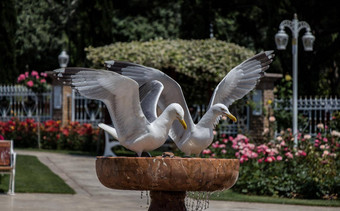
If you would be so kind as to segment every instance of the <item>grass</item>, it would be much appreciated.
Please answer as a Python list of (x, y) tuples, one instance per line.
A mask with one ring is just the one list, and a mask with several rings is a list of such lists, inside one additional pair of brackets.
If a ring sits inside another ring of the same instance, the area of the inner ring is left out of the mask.
[[(17, 155), (16, 171), (15, 184), (15, 192), (19, 193), (56, 193), (71, 194), (75, 194), (75, 191), (64, 182), (59, 176), (55, 174), (47, 167), (38, 160), (36, 156), (22, 155)], [(8, 192), (9, 179), (9, 175), (5, 175), (1, 177), (0, 185), (0, 189), (4, 192)]]
[(212, 200), (234, 201), (247, 202), (269, 203), (280, 204), (302, 205), (309, 206), (323, 206), (336, 207), (340, 207), (340, 200), (319, 200), (301, 199), (297, 199), (281, 198), (277, 197), (261, 196), (247, 195), (234, 192), (231, 190), (226, 190), (226, 191), (214, 193), (210, 198)]

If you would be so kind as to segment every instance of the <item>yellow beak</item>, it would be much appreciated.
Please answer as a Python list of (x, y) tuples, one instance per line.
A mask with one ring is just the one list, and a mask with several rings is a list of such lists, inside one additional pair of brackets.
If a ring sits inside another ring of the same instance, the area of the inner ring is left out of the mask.
[(224, 114), (229, 118), (234, 122), (237, 122), (237, 118), (231, 114), (230, 113), (228, 114)]
[(179, 121), (182, 125), (185, 130), (187, 129), (187, 125), (185, 121), (183, 120), (185, 119), (178, 119)]

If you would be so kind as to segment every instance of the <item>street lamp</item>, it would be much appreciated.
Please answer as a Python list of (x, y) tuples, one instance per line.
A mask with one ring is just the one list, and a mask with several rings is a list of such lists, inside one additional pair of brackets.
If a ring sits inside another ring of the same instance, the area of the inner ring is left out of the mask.
[(69, 60), (69, 56), (64, 49), (59, 55), (58, 58), (59, 64), (61, 68), (63, 68), (67, 67)]
[(297, 72), (298, 68), (297, 69), (298, 59), (298, 34), (301, 29), (306, 29), (306, 33), (302, 38), (304, 49), (306, 51), (313, 51), (313, 45), (315, 38), (311, 33), (309, 24), (303, 21), (298, 21), (296, 13), (294, 17), (293, 21), (287, 20), (282, 21), (279, 26), (280, 30), (275, 36), (275, 40), (278, 50), (285, 50), (288, 42), (288, 36), (284, 30), (285, 27), (289, 28), (292, 32), (293, 37), (292, 40), (293, 67), (293, 125), (294, 145), (297, 146), (298, 124), (297, 118), (298, 114), (297, 105), (298, 76)]

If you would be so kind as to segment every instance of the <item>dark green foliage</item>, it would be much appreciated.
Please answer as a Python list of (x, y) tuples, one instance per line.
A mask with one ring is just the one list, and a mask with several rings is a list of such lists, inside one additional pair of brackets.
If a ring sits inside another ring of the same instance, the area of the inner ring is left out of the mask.
[[(1, 77), (0, 82), (13, 81), (18, 74), (15, 70), (23, 71), (36, 69), (40, 72), (53, 69), (58, 67), (57, 56), (64, 47), (70, 55), (70, 66), (89, 66), (84, 49), (89, 46), (102, 46), (116, 42), (145, 41), (161, 37), (165, 39), (205, 39), (209, 37), (212, 29), (214, 38), (247, 47), (257, 52), (262, 50), (275, 49), (274, 36), (277, 32), (280, 22), (285, 19), (291, 20), (296, 12), (299, 20), (308, 22), (316, 39), (313, 53), (303, 51), (301, 40), (304, 30), (299, 33), (299, 57), (298, 61), (299, 77), (299, 95), (340, 95), (339, 75), (340, 43), (340, 21), (339, 4), (315, 0), (307, 1), (280, 0), (274, 1), (248, 0), (212, 1), (194, 0), (184, 1), (180, 0), (160, 1), (79, 0), (75, 1), (67, 0), (16, 1), (17, 17), (17, 27), (15, 25), (15, 11), (13, 11), (13, 0), (0, 2), (2, 6), (8, 9), (1, 9), (2, 26), (6, 28), (1, 30), (2, 55), (0, 62), (1, 71), (10, 72), (8, 77)], [(286, 51), (276, 51), (277, 55), (269, 72), (292, 73), (292, 65), (291, 45), (288, 44)], [(16, 50), (17, 66), (13, 55)], [(291, 37), (290, 29), (286, 29), (287, 34)], [(15, 41), (15, 51), (13, 43), (13, 37)], [(16, 35), (13, 34), (16, 28)]]
[(52, 3), (46, 0), (38, 1), (23, 0), (21, 1), (16, 1), (16, 9), (18, 13), (17, 21), (18, 25), (15, 38), (16, 50), (16, 55), (18, 64), (17, 67), (20, 73), (32, 70), (36, 70), (39, 72), (51, 70), (52, 68), (57, 67), (58, 63), (57, 57), (61, 50), (63, 45), (63, 18), (62, 16), (63, 6), (57, 2)]
[(0, 60), (0, 69), (1, 75), (0, 82), (5, 83), (12, 83), (15, 79), (18, 74), (16, 67), (15, 50), (15, 33), (17, 25), (16, 24), (16, 13), (14, 5), (14, 0), (8, 0), (4, 1), (0, 1), (0, 49), (1, 53)]

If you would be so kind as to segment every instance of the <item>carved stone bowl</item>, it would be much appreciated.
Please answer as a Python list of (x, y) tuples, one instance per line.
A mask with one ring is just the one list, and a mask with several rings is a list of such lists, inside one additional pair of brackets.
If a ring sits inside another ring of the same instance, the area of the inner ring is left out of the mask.
[(97, 175), (101, 183), (105, 186), (112, 189), (135, 190), (168, 191), (214, 191), (228, 189), (234, 185), (237, 180), (239, 172), (239, 159), (233, 159), (196, 158), (164, 157), (97, 157), (96, 164), (96, 169)]

